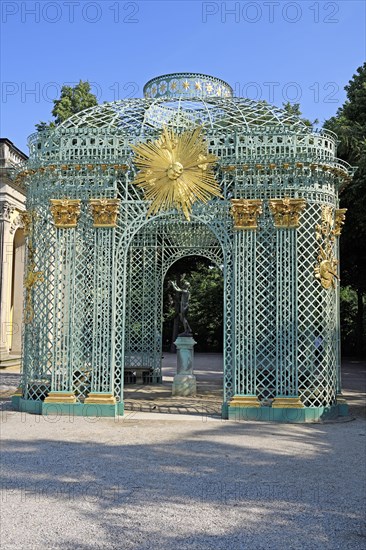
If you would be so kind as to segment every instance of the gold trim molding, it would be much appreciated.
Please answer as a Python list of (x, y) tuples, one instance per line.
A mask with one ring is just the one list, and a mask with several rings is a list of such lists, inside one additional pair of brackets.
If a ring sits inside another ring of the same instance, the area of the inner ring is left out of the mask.
[(293, 409), (304, 408), (304, 404), (302, 402), (299, 397), (278, 397), (273, 400), (272, 404), (272, 408), (289, 408)]
[(50, 199), (51, 205), (51, 212), (53, 216), (55, 225), (58, 228), (76, 228), (81, 209), (81, 201), (78, 199)]
[(257, 396), (248, 396), (234, 395), (230, 401), (229, 404), (230, 407), (234, 407), (259, 408), (261, 405), (260, 401), (258, 400)]
[(87, 397), (84, 402), (86, 404), (92, 404), (111, 405), (115, 405), (116, 403), (116, 399), (112, 393), (89, 393)]
[(50, 392), (46, 398), (44, 400), (45, 403), (65, 403), (69, 404), (76, 403), (76, 397), (73, 392)]
[(232, 206), (231, 211), (234, 221), (234, 228), (237, 229), (253, 230), (257, 229), (258, 225), (258, 217), (262, 212), (262, 205), (263, 201), (256, 199), (231, 199)]
[(119, 211), (120, 199), (114, 199), (102, 198), (100, 199), (90, 199), (89, 203), (92, 212), (93, 220), (93, 227), (104, 227), (111, 228), (116, 227), (118, 213)]
[(274, 224), (276, 228), (295, 228), (299, 227), (300, 216), (306, 207), (306, 203), (305, 199), (290, 198), (286, 197), (279, 199), (273, 199), (269, 200), (269, 204), (270, 210), (274, 218)]

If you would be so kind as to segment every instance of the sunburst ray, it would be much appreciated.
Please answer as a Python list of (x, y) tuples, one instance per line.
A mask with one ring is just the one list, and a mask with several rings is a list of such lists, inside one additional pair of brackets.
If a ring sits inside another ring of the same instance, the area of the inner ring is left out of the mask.
[(148, 216), (163, 210), (168, 210), (175, 208), (182, 211), (187, 220), (190, 220), (190, 215), (193, 204), (198, 200), (205, 203), (214, 196), (222, 197), (219, 186), (215, 179), (213, 172), (213, 166), (219, 159), (207, 151), (207, 146), (202, 135), (202, 128), (198, 127), (193, 130), (188, 130), (179, 135), (174, 133), (173, 130), (163, 127), (162, 135), (155, 141), (131, 146), (135, 153), (134, 163), (139, 170), (133, 183), (144, 190), (146, 200), (150, 202)]

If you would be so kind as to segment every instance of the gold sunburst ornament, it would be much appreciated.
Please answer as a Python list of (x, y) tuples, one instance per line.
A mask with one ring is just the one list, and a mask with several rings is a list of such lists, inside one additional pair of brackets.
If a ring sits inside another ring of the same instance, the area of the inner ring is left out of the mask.
[(208, 152), (206, 144), (203, 139), (201, 127), (186, 131), (181, 134), (176, 134), (170, 129), (164, 127), (161, 137), (154, 141), (131, 146), (135, 153), (134, 163), (139, 170), (133, 183), (144, 190), (146, 200), (151, 202), (148, 212), (148, 216), (163, 210), (169, 210), (175, 208), (182, 211), (187, 220), (190, 220), (192, 205), (198, 200), (206, 202), (213, 196), (222, 197), (220, 190), (213, 173), (213, 166), (219, 159)]

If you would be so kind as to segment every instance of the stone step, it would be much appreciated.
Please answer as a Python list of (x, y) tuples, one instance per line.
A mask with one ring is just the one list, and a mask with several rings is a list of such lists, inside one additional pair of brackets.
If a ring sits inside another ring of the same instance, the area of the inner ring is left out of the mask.
[(221, 402), (210, 401), (190, 400), (185, 401), (157, 399), (158, 400), (142, 400), (137, 399), (133, 400), (128, 400), (124, 402), (124, 407), (125, 411), (134, 412), (152, 412), (159, 413), (182, 414), (192, 414), (199, 415), (203, 417), (212, 416), (217, 417), (221, 417)]
[(20, 367), (21, 363), (21, 358), (20, 356), (18, 357), (11, 357), (4, 359), (3, 358), (0, 362), (0, 369), (7, 368)]

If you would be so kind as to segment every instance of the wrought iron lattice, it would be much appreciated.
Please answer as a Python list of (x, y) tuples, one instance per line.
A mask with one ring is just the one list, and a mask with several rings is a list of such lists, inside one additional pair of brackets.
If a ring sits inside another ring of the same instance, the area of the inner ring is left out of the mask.
[[(307, 408), (332, 406), (340, 390), (339, 361), (338, 282), (326, 289), (313, 274), (320, 253), (315, 227), (321, 223), (323, 205), (338, 208), (338, 191), (348, 183), (353, 169), (336, 158), (336, 137), (328, 131), (315, 132), (299, 119), (264, 102), (232, 97), (230, 86), (209, 76), (184, 74), (163, 76), (148, 82), (145, 98), (112, 102), (80, 112), (56, 128), (29, 136), (30, 160), (18, 176), (26, 181), (28, 192), (27, 209), (37, 213), (32, 230), (35, 267), (45, 278), (30, 291), (35, 319), (25, 327), (22, 387), (24, 399), (40, 401), (51, 392), (72, 392), (80, 403), (91, 393), (113, 395), (122, 402), (125, 370), (146, 369), (148, 382), (161, 383), (162, 292), (164, 277), (171, 264), (187, 255), (201, 255), (222, 266), (224, 279), (224, 403), (234, 395), (257, 396), (262, 403), (277, 397), (299, 397)], [(206, 203), (194, 202), (190, 221), (174, 208), (147, 217), (149, 205), (142, 190), (133, 184), (137, 171), (131, 146), (159, 139), (163, 126), (177, 133), (201, 126), (209, 153), (216, 156), (215, 177), (223, 194)], [(116, 222), (100, 226), (94, 224), (90, 199), (119, 200)], [(296, 224), (278, 226), (270, 202), (281, 200), (286, 206), (303, 198), (304, 208)], [(79, 201), (75, 224), (60, 226), (51, 213), (50, 200), (61, 199), (70, 223), (74, 201)], [(245, 209), (251, 200), (262, 201), (256, 225), (245, 225)], [(243, 200), (242, 226), (233, 226), (232, 199)], [(335, 260), (339, 251), (335, 239), (331, 244)]]

